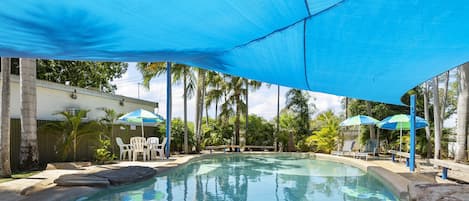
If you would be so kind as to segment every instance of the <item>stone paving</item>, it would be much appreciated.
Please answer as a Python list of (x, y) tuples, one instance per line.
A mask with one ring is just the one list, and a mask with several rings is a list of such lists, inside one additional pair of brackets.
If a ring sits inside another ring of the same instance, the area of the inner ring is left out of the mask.
[[(47, 200), (61, 200), (60, 196), (55, 194), (79, 195), (84, 192), (93, 192), (100, 189), (85, 187), (81, 187), (67, 190), (67, 188), (58, 188), (54, 181), (62, 175), (75, 174), (92, 174), (100, 172), (104, 169), (134, 166), (138, 166), (154, 168), (158, 173), (185, 163), (190, 160), (197, 157), (211, 155), (207, 152), (200, 155), (179, 155), (173, 156), (168, 160), (160, 160), (143, 162), (139, 161), (134, 162), (128, 161), (121, 161), (115, 164), (84, 167), (79, 169), (67, 170), (46, 170), (41, 172), (26, 179), (21, 179), (0, 183), (0, 200), (5, 201), (34, 200), (34, 201)], [(367, 161), (359, 159), (346, 158), (347, 162), (362, 169), (366, 169), (371, 166), (380, 167), (408, 178), (409, 179), (427, 179), (424, 177), (416, 176), (416, 174), (410, 174), (404, 163), (400, 162), (392, 162), (389, 160), (376, 159)], [(418, 172), (430, 175), (429, 178), (433, 177), (433, 180), (439, 183), (456, 183), (449, 180), (441, 180), (437, 175), (438, 169), (435, 169), (431, 166), (419, 166)], [(469, 181), (469, 173), (465, 173), (449, 171), (449, 177), (455, 177), (465, 181)], [(223, 153), (213, 153), (215, 154), (224, 154)], [(258, 152), (262, 154), (267, 152)], [(257, 153), (255, 152), (246, 152), (249, 153)], [(423, 161), (418, 162), (423, 164)]]

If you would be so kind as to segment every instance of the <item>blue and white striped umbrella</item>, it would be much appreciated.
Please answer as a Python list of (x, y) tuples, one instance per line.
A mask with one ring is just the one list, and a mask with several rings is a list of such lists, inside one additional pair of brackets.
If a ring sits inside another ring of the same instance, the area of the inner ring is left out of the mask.
[(376, 119), (372, 117), (364, 115), (359, 115), (348, 118), (340, 123), (340, 126), (347, 126), (364, 125), (373, 125), (378, 123), (379, 121)]
[(124, 115), (117, 120), (119, 120), (132, 123), (141, 123), (142, 131), (142, 137), (144, 137), (144, 134), (143, 123), (157, 123), (165, 121), (163, 117), (159, 115), (148, 111), (143, 109), (138, 109), (136, 110), (131, 112)]

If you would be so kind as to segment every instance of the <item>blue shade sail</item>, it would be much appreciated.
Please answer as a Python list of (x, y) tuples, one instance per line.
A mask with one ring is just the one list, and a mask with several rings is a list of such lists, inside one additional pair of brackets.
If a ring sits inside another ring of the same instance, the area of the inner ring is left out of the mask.
[(186, 64), (275, 84), (362, 99), (401, 105), (400, 97), (408, 90), (436, 75), (469, 61), (469, 27), (465, 23), (469, 17), (469, 4), (463, 0), (446, 1), (436, 0), (391, 1), (379, 0), (293, 0), (283, 1), (261, 0), (183, 0), (175, 1), (149, 0), (131, 1), (127, 0), (77, 1), (32, 0), (2, 0), (0, 6), (0, 56), (42, 58), (73, 60), (128, 61), (169, 61)]

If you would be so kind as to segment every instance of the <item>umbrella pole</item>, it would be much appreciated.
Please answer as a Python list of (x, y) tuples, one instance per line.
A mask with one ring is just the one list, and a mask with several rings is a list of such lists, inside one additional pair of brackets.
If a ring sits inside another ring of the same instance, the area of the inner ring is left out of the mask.
[(376, 128), (377, 132), (377, 136), (376, 151), (376, 155), (377, 153), (379, 157), (380, 149), (380, 139), (379, 141), (380, 133), (380, 128), (378, 128), (380, 127)]
[(143, 120), (142, 118), (141, 125), (141, 132), (143, 138), (144, 136), (144, 129), (143, 124)]
[(402, 126), (400, 129), (400, 141), (399, 148), (399, 152), (402, 152), (402, 148), (401, 150), (402, 146)]

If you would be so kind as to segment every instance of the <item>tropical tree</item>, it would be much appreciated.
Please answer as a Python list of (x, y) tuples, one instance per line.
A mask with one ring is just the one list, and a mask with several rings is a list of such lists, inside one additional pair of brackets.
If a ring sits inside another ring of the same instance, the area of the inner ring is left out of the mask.
[[(298, 128), (297, 137), (297, 144), (300, 148), (304, 148), (303, 146), (305, 137), (309, 135), (311, 131), (310, 130), (310, 116), (312, 112), (312, 108), (315, 106), (309, 104), (310, 97), (308, 93), (300, 90), (294, 89), (290, 89), (286, 95), (286, 107), (292, 111), (295, 115), (296, 120)], [(289, 142), (289, 150), (293, 150), (294, 140), (292, 135)]]
[[(219, 102), (222, 98), (224, 93), (224, 83), (223, 76), (219, 73), (212, 71), (208, 71), (207, 74), (207, 86), (208, 90), (206, 95), (205, 104), (205, 108), (207, 109), (214, 104), (215, 106), (215, 115), (214, 113), (215, 122), (217, 122), (218, 114), (218, 110)], [(206, 114), (207, 118), (208, 120), (208, 114)]]
[(457, 115), (457, 125), (456, 132), (457, 136), (456, 139), (456, 143), (457, 149), (456, 147), (455, 161), (461, 161), (466, 159), (467, 150), (469, 150), (469, 145), (467, 144), (469, 129), (469, 69), (469, 63), (466, 63), (459, 67), (459, 85), (458, 90), (459, 94), (458, 98)]
[(71, 152), (73, 157), (72, 156), (73, 161), (76, 161), (77, 148), (83, 140), (87, 137), (97, 138), (100, 133), (100, 125), (95, 121), (86, 122), (82, 122), (82, 118), (88, 113), (88, 110), (80, 110), (74, 114), (67, 112), (60, 112), (55, 114), (61, 116), (65, 120), (58, 122), (47, 123), (40, 128), (43, 129), (48, 133), (53, 134), (59, 136), (57, 144), (59, 145), (59, 153), (61, 153), (61, 159), (65, 160), (69, 158)]
[(276, 153), (277, 149), (277, 135), (279, 134), (280, 128), (280, 85), (277, 85), (277, 108), (276, 125), (276, 132), (274, 138), (274, 150)]
[(250, 90), (254, 91), (259, 89), (262, 85), (262, 82), (260, 82), (253, 80), (245, 79), (245, 97), (246, 109), (245, 116), (245, 139), (248, 135), (249, 128), (248, 130), (249, 124), (249, 98), (248, 100), (249, 94), (249, 90)]
[(202, 126), (203, 133), (201, 144), (204, 148), (204, 146), (213, 145), (211, 146), (218, 145), (225, 145), (230, 142), (229, 141), (233, 135), (233, 131), (232, 127), (228, 125), (224, 126), (223, 124), (218, 124), (216, 120), (212, 119), (209, 118), (210, 123), (203, 125)]
[(104, 132), (108, 137), (109, 135), (110, 142), (109, 146), (111, 147), (112, 154), (115, 154), (115, 145), (114, 141), (115, 143), (114, 126), (116, 123), (117, 119), (124, 115), (123, 113), (117, 113), (114, 109), (106, 108), (102, 108), (101, 110), (105, 112), (105, 116), (102, 117), (99, 121), (99, 122), (103, 128)]
[(37, 119), (36, 115), (37, 111), (36, 82), (36, 60), (32, 59), (20, 58), (20, 92), (21, 114), (20, 118), (21, 124), (21, 134), (20, 157), (20, 163), (21, 167), (27, 169), (38, 164), (39, 156), (37, 136)]
[(273, 135), (275, 131), (274, 125), (263, 118), (256, 115), (249, 115), (249, 122), (247, 130), (247, 133), (251, 133), (248, 135), (246, 135), (246, 144), (251, 145), (257, 145), (268, 146), (273, 144), (274, 142), (274, 135)]
[[(183, 84), (184, 112), (184, 152), (187, 153), (189, 152), (188, 143), (188, 134), (187, 111), (187, 99), (192, 97), (194, 93), (195, 83), (195, 75), (191, 70), (189, 66), (181, 64), (172, 64), (171, 68), (171, 72), (173, 83), (178, 83), (182, 80)], [(150, 82), (152, 78), (159, 76), (166, 72), (166, 62), (153, 62), (149, 63), (138, 63), (137, 66), (138, 69), (141, 73), (143, 77), (143, 84), (146, 88), (150, 88)]]
[[(429, 87), (428, 81), (423, 84), (423, 89), (424, 107), (424, 117), (427, 122), (430, 122), (429, 102)], [(426, 126), (428, 127), (425, 127), (426, 136), (427, 146), (426, 145), (427, 149), (426, 151), (427, 153), (427, 158), (431, 158), (432, 150), (431, 152), (432, 148), (431, 137), (430, 126)]]
[(306, 140), (306, 144), (311, 147), (313, 147), (317, 150), (327, 153), (330, 153), (337, 145), (339, 134), (340, 126), (339, 128), (340, 118), (334, 114), (331, 110), (325, 112), (318, 115), (315, 120), (315, 125), (319, 126), (319, 130), (313, 132), (313, 135), (309, 136)]
[(235, 133), (234, 137), (236, 145), (239, 145), (240, 135), (240, 119), (241, 115), (245, 110), (246, 106), (243, 100), (243, 96), (244, 96), (246, 91), (244, 87), (243, 89), (244, 83), (244, 79), (239, 77), (231, 76), (225, 76), (225, 81), (226, 85), (224, 97), (226, 99), (222, 105), (222, 111), (220, 115), (224, 117), (226, 122), (228, 120), (230, 115), (234, 113), (235, 117), (234, 128)]
[[(184, 151), (184, 144), (185, 126), (184, 121), (179, 118), (175, 118), (171, 120), (171, 150), (181, 152), (179, 151)], [(193, 136), (194, 136), (193, 129), (194, 125), (190, 122), (189, 121), (188, 128), (188, 135), (189, 143), (188, 141), (189, 146), (193, 146), (194, 145)], [(158, 137), (160, 133), (163, 134), (165, 133), (166, 125), (162, 123), (160, 127), (159, 125), (159, 131), (157, 135)]]
[(205, 88), (205, 84), (206, 70), (200, 69), (201, 68), (197, 69), (197, 80), (196, 101), (195, 126), (196, 146), (196, 152), (200, 151), (201, 134), (202, 128), (203, 109), (204, 103), (205, 92), (206, 92)]
[(440, 106), (439, 96), (438, 77), (434, 77), (433, 79), (432, 86), (433, 102), (434, 122), (434, 156), (435, 160), (440, 158), (441, 140), (440, 114), (440, 110), (439, 106)]
[[(293, 139), (298, 130), (298, 124), (295, 113), (288, 109), (283, 109), (281, 113), (280, 114), (279, 123), (280, 129), (278, 135), (277, 133), (277, 138), (278, 142), (282, 145), (288, 145), (287, 147), (287, 151), (294, 151), (294, 143), (293, 145), (294, 140)], [(281, 152), (283, 148), (284, 147), (281, 147)]]
[(10, 71), (11, 67), (10, 58), (1, 58), (2, 87), (1, 100), (1, 113), (0, 148), (0, 177), (11, 177), (10, 156)]
[(38, 67), (37, 78), (54, 82), (61, 83), (69, 82), (71, 86), (75, 86), (83, 88), (95, 88), (105, 92), (112, 92), (116, 89), (116, 85), (111, 83), (114, 79), (119, 78), (127, 71), (128, 64), (123, 62), (102, 62), (80, 61), (43, 60), (38, 60), (37, 65)]

